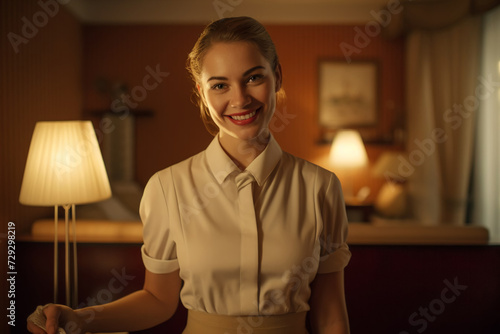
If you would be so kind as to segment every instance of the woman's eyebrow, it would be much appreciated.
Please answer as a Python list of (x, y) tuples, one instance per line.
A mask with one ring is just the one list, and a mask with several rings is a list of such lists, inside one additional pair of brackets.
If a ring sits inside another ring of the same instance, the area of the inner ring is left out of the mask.
[(227, 80), (225, 81), (229, 80), (225, 77), (218, 77), (214, 76), (209, 78), (208, 77), (207, 82), (210, 82), (212, 80)]
[[(253, 67), (243, 73), (243, 77), (258, 69), (265, 69), (265, 67), (260, 65)], [(209, 78), (208, 77), (207, 82), (213, 81), (211, 80), (216, 80), (227, 81), (228, 79), (227, 77), (217, 76), (213, 76)]]
[(249, 74), (255, 70), (260, 69), (265, 69), (265, 67), (260, 65), (253, 67), (248, 70), (244, 72), (243, 76), (245, 76)]

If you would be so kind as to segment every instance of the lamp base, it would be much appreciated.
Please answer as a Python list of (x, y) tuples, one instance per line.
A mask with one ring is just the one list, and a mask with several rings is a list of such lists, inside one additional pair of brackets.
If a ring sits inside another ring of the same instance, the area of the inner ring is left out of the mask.
[(406, 216), (408, 211), (408, 201), (406, 192), (405, 188), (403, 184), (391, 182), (386, 182), (383, 186), (380, 191), (375, 202), (375, 208), (377, 212), (382, 216), (388, 218), (402, 218)]

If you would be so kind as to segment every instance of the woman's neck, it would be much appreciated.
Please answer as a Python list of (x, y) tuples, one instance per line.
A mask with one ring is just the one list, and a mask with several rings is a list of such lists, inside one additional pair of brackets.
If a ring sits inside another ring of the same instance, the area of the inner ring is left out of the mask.
[(245, 170), (255, 158), (261, 154), (267, 146), (270, 139), (270, 134), (268, 131), (266, 134), (257, 137), (250, 140), (243, 140), (227, 135), (221, 135), (219, 132), (219, 142), (224, 150), (234, 162), (241, 170)]

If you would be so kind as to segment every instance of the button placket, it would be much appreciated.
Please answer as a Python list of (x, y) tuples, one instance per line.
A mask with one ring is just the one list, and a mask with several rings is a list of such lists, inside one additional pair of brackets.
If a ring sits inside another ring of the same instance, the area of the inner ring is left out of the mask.
[(238, 190), (238, 199), (240, 218), (241, 239), (240, 280), (240, 300), (241, 312), (245, 314), (258, 314), (258, 233), (253, 198), (253, 185), (255, 180), (251, 174), (247, 172), (243, 172), (236, 176), (235, 180)]

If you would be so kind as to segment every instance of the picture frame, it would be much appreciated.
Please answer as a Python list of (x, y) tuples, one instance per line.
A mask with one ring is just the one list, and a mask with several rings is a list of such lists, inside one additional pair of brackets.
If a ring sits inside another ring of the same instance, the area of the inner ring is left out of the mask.
[(379, 121), (378, 94), (378, 64), (374, 61), (353, 61), (348, 63), (344, 60), (320, 60), (318, 67), (319, 86), (318, 89), (318, 122), (324, 136), (323, 140), (328, 140), (336, 130), (348, 128), (365, 128), (376, 127)]

